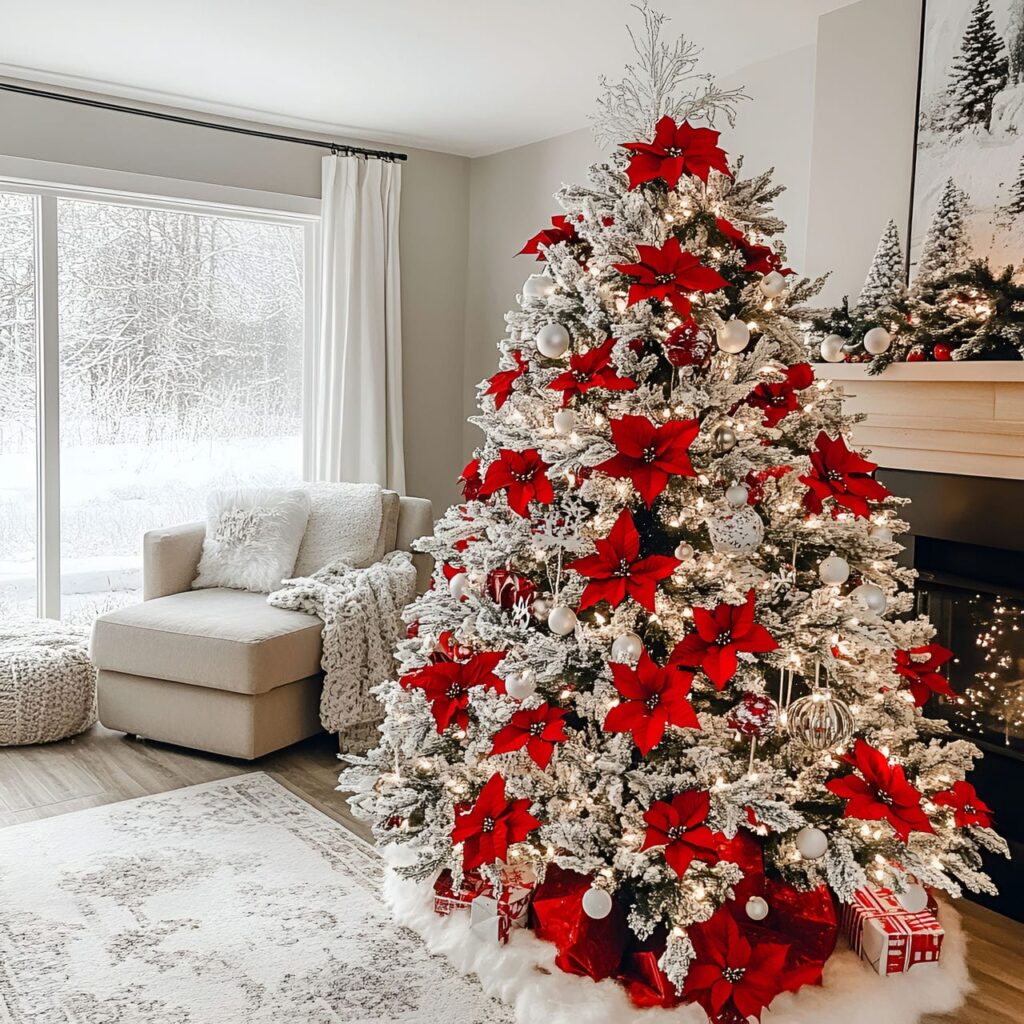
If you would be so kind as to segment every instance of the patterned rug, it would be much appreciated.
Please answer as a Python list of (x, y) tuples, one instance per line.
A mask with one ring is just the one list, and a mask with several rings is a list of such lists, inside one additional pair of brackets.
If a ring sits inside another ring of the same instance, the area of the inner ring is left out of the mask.
[(381, 896), (383, 865), (373, 848), (266, 776), (254, 774), (0, 829), (0, 1021), (9, 1024), (363, 1024), (378, 1022), (469, 1024), (507, 1024), (511, 1013), (441, 957), (431, 955), (417, 935), (394, 922)]

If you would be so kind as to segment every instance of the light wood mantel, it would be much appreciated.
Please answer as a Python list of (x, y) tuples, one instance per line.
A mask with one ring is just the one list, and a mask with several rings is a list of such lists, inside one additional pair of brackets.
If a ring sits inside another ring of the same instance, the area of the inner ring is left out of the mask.
[(1024, 479), (1024, 362), (894, 363), (878, 376), (870, 376), (862, 364), (814, 364), (817, 377), (830, 378), (846, 392), (849, 411), (864, 413), (868, 417), (854, 428), (853, 439), (859, 446), (870, 449), (873, 460), (883, 467), (1010, 479)]

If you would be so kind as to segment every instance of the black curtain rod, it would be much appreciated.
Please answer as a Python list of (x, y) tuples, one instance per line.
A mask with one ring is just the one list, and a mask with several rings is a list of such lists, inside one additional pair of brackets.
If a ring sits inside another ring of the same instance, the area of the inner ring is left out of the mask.
[(61, 101), (99, 109), (142, 116), (173, 123), (206, 128), (266, 139), (327, 149), (336, 154), (364, 156), (388, 161), (406, 161), (407, 154), (389, 151), (369, 149), (335, 142), (245, 128), (98, 100), (9, 83), (0, 82), (0, 90), (30, 96)]

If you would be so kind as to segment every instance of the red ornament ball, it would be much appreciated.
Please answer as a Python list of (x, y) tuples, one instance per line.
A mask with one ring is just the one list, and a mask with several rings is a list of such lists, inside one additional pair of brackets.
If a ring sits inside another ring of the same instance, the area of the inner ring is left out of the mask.
[(779, 711), (777, 703), (765, 694), (746, 693), (743, 698), (730, 712), (727, 725), (744, 735), (760, 738), (770, 737), (778, 727)]
[(701, 367), (708, 365), (716, 347), (710, 335), (706, 332), (691, 318), (672, 331), (664, 342), (666, 357), (672, 365), (681, 367), (691, 365)]
[(924, 349), (916, 346), (908, 352), (906, 359), (907, 362), (914, 362), (925, 361), (926, 357)]
[(950, 361), (952, 354), (952, 350), (948, 345), (941, 343), (936, 343), (933, 349), (933, 356), (936, 361)]

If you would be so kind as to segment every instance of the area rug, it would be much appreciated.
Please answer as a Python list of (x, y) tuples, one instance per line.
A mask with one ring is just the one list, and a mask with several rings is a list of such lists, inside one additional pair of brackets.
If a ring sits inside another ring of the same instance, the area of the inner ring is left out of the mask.
[(430, 954), (418, 936), (394, 921), (382, 898), (383, 865), (373, 848), (260, 772), (235, 778), (0, 829), (0, 1020), (6, 1024), (363, 1024), (375, 1022), (474, 1024), (507, 1024), (511, 1013), (442, 957)]

